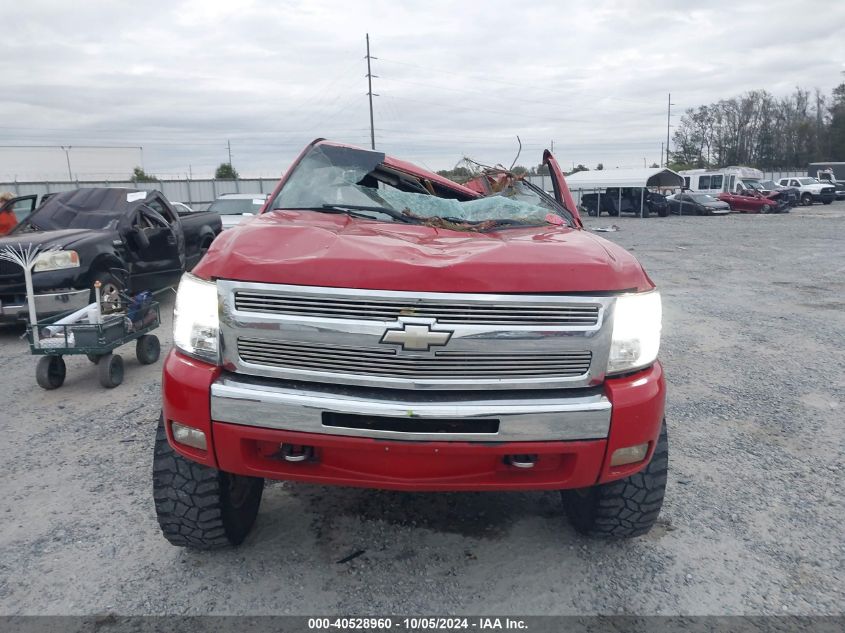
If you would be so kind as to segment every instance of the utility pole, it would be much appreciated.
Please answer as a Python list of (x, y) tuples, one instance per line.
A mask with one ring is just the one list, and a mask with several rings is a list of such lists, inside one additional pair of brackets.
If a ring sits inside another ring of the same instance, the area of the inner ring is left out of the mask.
[(370, 125), (371, 149), (375, 149), (374, 127), (373, 108), (373, 96), (380, 96), (372, 92), (372, 78), (377, 76), (372, 75), (371, 68), (371, 59), (378, 59), (370, 55), (369, 36), (367, 32), (366, 37), (366, 49), (367, 69), (368, 87), (369, 107)]
[(550, 151), (554, 156), (554, 140), (552, 139), (550, 143), (551, 144), (551, 148)]
[(232, 167), (232, 162), (231, 145), (229, 140), (227, 138), (227, 146), (228, 154), (229, 166)]
[[(661, 142), (661, 148), (660, 153), (661, 161), (662, 163), (663, 156), (664, 144), (662, 140)], [(666, 166), (668, 169), (668, 164)]]
[(670, 160), (670, 128), (671, 110), (671, 106), (674, 105), (671, 101), (671, 92), (668, 95), (667, 122), (667, 126), (666, 149), (666, 167), (668, 168)]

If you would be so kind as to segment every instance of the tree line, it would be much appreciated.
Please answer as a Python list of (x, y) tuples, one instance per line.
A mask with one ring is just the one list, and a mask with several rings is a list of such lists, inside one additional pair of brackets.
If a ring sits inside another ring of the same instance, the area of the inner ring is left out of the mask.
[[(221, 163), (216, 169), (214, 178), (220, 180), (235, 180), (240, 177), (236, 169), (229, 163)], [(129, 178), (132, 182), (142, 182), (147, 183), (158, 182), (160, 179), (156, 176), (146, 172), (141, 166), (136, 166)]]
[(818, 89), (812, 91), (798, 87), (792, 94), (779, 98), (764, 90), (753, 90), (744, 94), (686, 110), (673, 136), (674, 148), (672, 155), (674, 169), (723, 167), (729, 165), (749, 165), (765, 169), (792, 167), (803, 167), (812, 162), (845, 161), (845, 83), (841, 83), (827, 96)]

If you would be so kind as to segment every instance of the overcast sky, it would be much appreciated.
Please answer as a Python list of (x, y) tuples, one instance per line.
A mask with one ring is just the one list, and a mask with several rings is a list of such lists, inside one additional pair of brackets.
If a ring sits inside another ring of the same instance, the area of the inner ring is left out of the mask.
[(120, 150), (17, 150), (0, 147), (0, 178), (59, 178), (67, 175), (66, 158), (70, 158), (74, 175), (120, 175), (137, 163), (153, 174), (207, 176), (228, 157), (226, 143), (231, 140), (233, 163), (242, 175), (278, 176), (308, 141), (319, 136), (361, 145), (370, 143), (364, 33), (370, 32), (373, 60), (376, 143), (381, 150), (435, 169), (451, 167), (464, 155), (488, 163), (512, 163), (518, 134), (524, 142), (519, 164), (536, 165), (552, 140), (560, 163), (630, 167), (659, 160), (661, 140), (666, 138), (667, 93), (672, 92), (673, 112), (760, 87), (782, 96), (798, 86), (828, 92), (842, 80), (845, 67), (845, 1), (774, 1), (596, 1), (588, 3), (391, 1), (335, 2), (324, 0), (279, 1), (49, 2), (0, 3), (0, 145), (126, 146)]

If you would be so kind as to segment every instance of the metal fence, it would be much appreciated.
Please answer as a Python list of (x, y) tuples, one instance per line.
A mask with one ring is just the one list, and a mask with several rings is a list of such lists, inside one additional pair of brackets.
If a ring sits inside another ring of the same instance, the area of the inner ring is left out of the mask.
[(254, 193), (267, 194), (272, 192), (278, 182), (278, 178), (268, 179), (256, 179), (218, 180), (211, 179), (203, 180), (163, 180), (151, 182), (117, 181), (81, 181), (17, 182), (0, 182), (0, 191), (12, 191), (16, 196), (36, 194), (40, 195), (82, 188), (105, 187), (123, 187), (137, 189), (161, 191), (169, 200), (184, 203), (201, 210), (223, 193)]
[[(171, 201), (182, 202), (200, 210), (208, 205), (220, 195), (226, 193), (254, 193), (267, 194), (272, 192), (278, 182), (277, 178), (259, 178), (257, 179), (219, 180), (211, 179), (159, 180), (152, 182), (117, 181), (62, 181), (0, 182), (0, 191), (11, 191), (17, 196), (60, 192), (79, 188), (102, 187), (122, 187), (161, 191)], [(807, 169), (764, 170), (765, 179), (777, 180), (790, 177), (807, 177)], [(548, 175), (528, 175), (528, 180), (545, 191), (552, 192), (552, 182)], [(572, 191), (580, 203), (581, 191)]]

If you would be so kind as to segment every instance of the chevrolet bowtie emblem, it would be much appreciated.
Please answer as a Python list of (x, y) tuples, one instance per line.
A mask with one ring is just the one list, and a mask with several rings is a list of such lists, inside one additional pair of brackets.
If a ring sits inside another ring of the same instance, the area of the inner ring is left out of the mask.
[(434, 331), (429, 324), (416, 324), (402, 323), (400, 329), (390, 329), (385, 332), (380, 342), (383, 343), (401, 345), (403, 350), (422, 351), (427, 351), (433, 346), (442, 346), (447, 344), (451, 337), (453, 331)]

